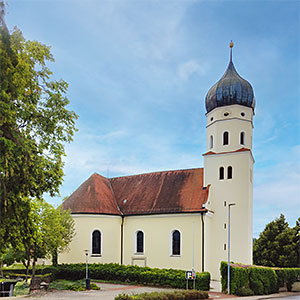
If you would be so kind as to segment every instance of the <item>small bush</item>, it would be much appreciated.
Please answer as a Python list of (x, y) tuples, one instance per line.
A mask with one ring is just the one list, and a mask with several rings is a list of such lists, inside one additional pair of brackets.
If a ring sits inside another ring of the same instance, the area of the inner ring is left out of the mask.
[(94, 283), (90, 283), (91, 290), (100, 290), (100, 287), (98, 286)]
[(122, 294), (115, 297), (114, 300), (191, 300), (204, 299), (208, 298), (208, 294), (207, 292), (192, 290), (188, 290), (186, 291), (164, 292), (142, 293), (144, 294), (132, 295)]
[(237, 289), (235, 294), (238, 296), (253, 296), (254, 294), (254, 293), (250, 288), (246, 287), (242, 287), (238, 289)]
[(19, 296), (28, 295), (30, 291), (29, 284), (24, 281), (20, 282), (19, 282), (15, 285), (14, 292), (14, 296)]
[(49, 284), (49, 289), (62, 290), (67, 290), (80, 291), (84, 291), (85, 289), (85, 281), (83, 280), (72, 281), (64, 280), (57, 280)]

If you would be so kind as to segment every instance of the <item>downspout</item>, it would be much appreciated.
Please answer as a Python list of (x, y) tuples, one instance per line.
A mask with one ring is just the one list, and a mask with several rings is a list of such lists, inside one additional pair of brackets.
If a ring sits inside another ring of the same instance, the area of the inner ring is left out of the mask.
[(201, 213), (202, 229), (202, 272), (204, 272), (204, 223), (203, 212)]
[(124, 225), (124, 215), (121, 215), (122, 220), (121, 223), (121, 258), (120, 262), (121, 260), (121, 266), (123, 263), (123, 241), (124, 237), (123, 239), (124, 231), (123, 229)]

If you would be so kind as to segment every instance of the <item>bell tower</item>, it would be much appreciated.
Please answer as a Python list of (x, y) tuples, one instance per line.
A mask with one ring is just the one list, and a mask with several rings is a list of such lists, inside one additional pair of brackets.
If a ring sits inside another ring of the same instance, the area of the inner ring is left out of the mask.
[(252, 264), (252, 236), (253, 168), (254, 160), (252, 154), (252, 141), (253, 121), (255, 102), (253, 90), (249, 82), (241, 77), (235, 69), (232, 58), (233, 43), (230, 42), (230, 60), (227, 68), (221, 79), (211, 87), (206, 96), (207, 138), (207, 151), (204, 155), (204, 186), (211, 185), (207, 207), (210, 213), (206, 218), (206, 240), (209, 240), (205, 253), (209, 252), (207, 259), (207, 270), (211, 272), (213, 278), (220, 278), (220, 261), (227, 261), (228, 249), (228, 214), (229, 204), (236, 204), (231, 209), (230, 232), (231, 236), (230, 249), (231, 261), (248, 264)]

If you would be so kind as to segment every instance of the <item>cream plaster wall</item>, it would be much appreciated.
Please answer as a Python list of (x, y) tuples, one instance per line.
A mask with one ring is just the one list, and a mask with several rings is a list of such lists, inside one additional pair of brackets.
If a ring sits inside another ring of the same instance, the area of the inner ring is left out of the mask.
[[(111, 262), (120, 263), (121, 257), (121, 248), (120, 244), (121, 236), (121, 217), (117, 216), (99, 215), (95, 215), (71, 214), (75, 222), (75, 228), (76, 234), (69, 247), (71, 251), (59, 254), (59, 263), (74, 263), (85, 262), (85, 249), (89, 249), (89, 254), (88, 259), (89, 263), (109, 263)], [(100, 230), (102, 238), (102, 250), (101, 256), (91, 256), (92, 247), (91, 240), (92, 232), (97, 229)]]
[[(148, 267), (168, 268), (190, 270), (193, 265), (193, 244), (194, 246), (194, 255), (195, 269), (201, 272), (201, 261), (202, 257), (201, 246), (201, 214), (169, 214), (167, 215), (159, 215), (137, 216), (126, 217), (124, 223), (124, 239), (125, 243), (124, 254), (124, 264), (128, 265), (133, 264), (144, 265), (144, 261)], [(181, 234), (181, 256), (171, 256), (171, 233), (175, 230), (179, 230)], [(144, 233), (144, 254), (135, 254), (135, 232), (141, 229)]]
[[(227, 261), (228, 249), (228, 203), (236, 203), (236, 205), (231, 207), (231, 261), (246, 263), (252, 263), (252, 220), (253, 210), (252, 206), (253, 200), (253, 180), (251, 174), (253, 174), (253, 165), (254, 161), (251, 152), (222, 153), (222, 152), (233, 151), (242, 147), (239, 142), (240, 131), (246, 132), (246, 143), (245, 147), (251, 149), (252, 145), (252, 109), (238, 105), (234, 105), (229, 107), (222, 107), (214, 110), (207, 115), (207, 151), (218, 152), (214, 155), (204, 156), (204, 186), (211, 184), (208, 203), (206, 207), (214, 213), (211, 218), (206, 218), (206, 235), (211, 237), (209, 246), (210, 256), (207, 263), (208, 271), (210, 271), (213, 279), (216, 279), (220, 277), (219, 267), (222, 260)], [(230, 135), (229, 145), (222, 145), (222, 136), (224, 131), (228, 131)], [(230, 165), (233, 169), (233, 179), (227, 179), (227, 169)], [(219, 168), (224, 166), (225, 174), (224, 180), (219, 180)], [(210, 149), (209, 138), (212, 133), (214, 136), (214, 148)], [(223, 112), (229, 112), (229, 116), (225, 117)], [(241, 118), (241, 112), (245, 113), (244, 119)]]
[[(252, 125), (253, 112), (251, 108), (239, 105), (232, 105), (217, 108), (213, 110), (207, 114), (207, 151), (212, 151), (217, 153), (222, 152), (234, 151), (243, 147), (251, 149), (252, 147), (252, 135), (253, 123)], [(229, 131), (229, 145), (223, 145), (223, 134), (225, 131)], [(240, 135), (241, 131), (245, 133), (245, 144), (243, 145), (240, 144)], [(213, 148), (210, 147), (210, 137), (213, 136)], [(228, 117), (223, 115), (228, 113)], [(245, 116), (240, 115), (245, 113)]]

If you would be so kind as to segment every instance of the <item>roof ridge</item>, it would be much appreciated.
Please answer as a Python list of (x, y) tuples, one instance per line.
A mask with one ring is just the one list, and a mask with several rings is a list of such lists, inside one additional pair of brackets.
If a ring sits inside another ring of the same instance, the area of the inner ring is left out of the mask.
[(123, 178), (138, 176), (146, 176), (151, 174), (155, 174), (171, 172), (182, 171), (186, 171), (197, 170), (204, 169), (200, 167), (199, 168), (195, 168), (179, 169), (173, 170), (157, 171), (144, 173), (132, 175), (128, 175), (122, 176), (111, 177), (110, 180), (112, 179)]
[(113, 188), (111, 184), (111, 179), (107, 178), (107, 179), (109, 183), (110, 189), (112, 193), (114, 201), (117, 207), (117, 208), (119, 211), (121, 215), (125, 215), (124, 214), (120, 208), (117, 201), (116, 200), (115, 194)]

